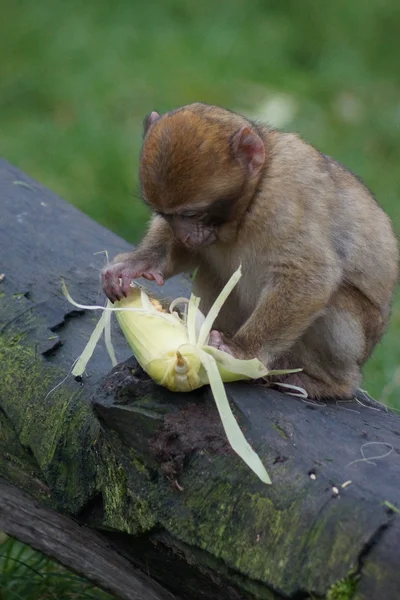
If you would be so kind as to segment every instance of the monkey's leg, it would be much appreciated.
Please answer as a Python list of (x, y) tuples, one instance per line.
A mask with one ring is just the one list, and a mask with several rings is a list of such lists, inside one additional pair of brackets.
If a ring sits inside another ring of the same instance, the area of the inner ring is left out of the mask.
[[(358, 385), (347, 381), (341, 381), (329, 382), (316, 378), (304, 371), (302, 372), (284, 376), (272, 377), (270, 382), (275, 388), (274, 384), (281, 383), (302, 388), (306, 391), (309, 399), (326, 399), (341, 398), (345, 399), (353, 397)], [(279, 360), (273, 368), (281, 369), (282, 368), (289, 368), (288, 363), (280, 363)], [(282, 386), (276, 385), (276, 390), (283, 391)], [(293, 393), (296, 393), (296, 389), (293, 389)]]
[[(337, 354), (331, 351), (333, 340), (322, 338), (316, 345), (314, 335), (311, 340), (309, 332), (296, 345), (283, 356), (275, 360), (270, 369), (292, 369), (303, 368), (302, 372), (279, 376), (270, 378), (271, 383), (277, 382), (304, 388), (310, 398), (350, 398), (359, 385), (361, 378), (361, 372), (356, 360), (350, 358), (345, 365), (340, 354), (340, 348), (336, 347)], [(321, 327), (320, 334), (326, 334)], [(278, 385), (277, 389), (281, 389)]]
[(355, 289), (343, 288), (336, 293), (331, 303), (322, 316), (315, 321), (296, 344), (281, 357), (277, 358), (271, 368), (303, 368), (302, 372), (270, 380), (304, 387), (311, 398), (351, 397), (359, 386), (361, 381), (361, 368), (384, 331), (384, 321), (380, 312), (366, 297)]

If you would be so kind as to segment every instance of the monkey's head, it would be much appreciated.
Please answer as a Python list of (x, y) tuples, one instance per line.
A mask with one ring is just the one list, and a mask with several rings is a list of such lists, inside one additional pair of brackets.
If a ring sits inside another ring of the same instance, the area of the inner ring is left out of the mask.
[(202, 104), (193, 104), (161, 116), (154, 111), (145, 120), (144, 140), (140, 163), (140, 179), (143, 198), (153, 210), (168, 221), (177, 240), (184, 245), (194, 249), (209, 245), (219, 240), (225, 242), (234, 238), (239, 224), (255, 192), (265, 161), (265, 145), (250, 121), (227, 110)]

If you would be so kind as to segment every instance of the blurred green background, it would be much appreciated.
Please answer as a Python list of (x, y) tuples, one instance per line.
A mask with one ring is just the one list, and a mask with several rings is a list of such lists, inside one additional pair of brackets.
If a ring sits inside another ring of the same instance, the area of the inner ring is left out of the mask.
[(82, 578), (70, 572), (40, 553), (14, 539), (8, 537), (0, 531), (0, 600), (113, 600), (114, 597), (94, 586)]
[[(137, 195), (137, 168), (144, 115), (152, 110), (164, 111), (194, 101), (214, 103), (269, 121), (272, 125), (298, 132), (325, 153), (330, 154), (361, 176), (393, 219), (398, 234), (400, 230), (399, 128), (400, 124), (400, 3), (396, 0), (264, 0), (148, 0), (3, 0), (1, 4), (0, 35), (0, 154), (129, 241), (138, 242), (144, 230), (148, 214)], [(9, 540), (0, 545), (0, 595), (3, 600), (51, 598), (103, 598), (107, 597), (17, 542)], [(400, 298), (398, 294), (389, 331), (366, 369), (364, 386), (371, 394), (400, 409)]]
[[(0, 154), (133, 243), (141, 239), (148, 215), (137, 194), (137, 168), (144, 115), (154, 109), (163, 111), (197, 100), (226, 106), (263, 119), (283, 129), (296, 131), (324, 152), (344, 163), (363, 178), (393, 219), (399, 233), (400, 229), (399, 127), (400, 123), (400, 3), (396, 0), (300, 0), (192, 0), (84, 0), (3, 0), (0, 25)], [(375, 396), (400, 407), (398, 391), (400, 355), (400, 299), (394, 309), (390, 330), (365, 371), (365, 387)]]

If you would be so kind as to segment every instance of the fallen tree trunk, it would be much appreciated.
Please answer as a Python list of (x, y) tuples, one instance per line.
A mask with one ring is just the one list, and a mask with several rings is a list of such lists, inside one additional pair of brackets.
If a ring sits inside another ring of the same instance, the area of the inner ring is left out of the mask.
[(19, 489), (0, 479), (1, 524), (3, 528), (11, 535), (42, 550), (48, 555), (121, 597), (138, 600), (172, 600), (177, 597), (168, 592), (140, 571), (133, 568), (131, 563), (110, 547), (106, 539), (97, 533), (48, 508), (40, 505)]
[[(400, 587), (399, 542), (400, 431), (400, 418), (369, 401), (319, 404), (284, 395), (258, 385), (242, 383), (226, 386), (237, 420), (271, 474), (272, 486), (263, 485), (229, 448), (208, 387), (189, 394), (174, 394), (153, 384), (137, 366), (119, 332), (113, 333), (121, 362), (111, 373), (105, 349), (97, 349), (82, 383), (67, 375), (94, 327), (98, 316), (71, 308), (61, 293), (60, 280), (63, 276), (73, 297), (84, 303), (103, 303), (98, 274), (105, 259), (95, 253), (106, 249), (112, 256), (129, 245), (5, 162), (0, 162), (0, 270), (5, 276), (0, 285), (0, 503), (0, 529), (21, 538), (126, 600), (143, 598), (220, 599), (346, 598), (398, 600)], [(189, 288), (184, 277), (169, 281), (162, 292), (171, 298), (182, 295)]]

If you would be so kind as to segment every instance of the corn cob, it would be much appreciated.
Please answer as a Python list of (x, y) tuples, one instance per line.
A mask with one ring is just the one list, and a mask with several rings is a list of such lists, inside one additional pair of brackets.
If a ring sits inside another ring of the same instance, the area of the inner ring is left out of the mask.
[(112, 305), (109, 301), (106, 306), (87, 306), (76, 303), (70, 296), (63, 282), (63, 291), (68, 300), (77, 307), (97, 310), (102, 309), (103, 313), (85, 349), (72, 371), (73, 376), (82, 375), (100, 337), (104, 329), (106, 333), (106, 344), (113, 363), (116, 364), (110, 333), (110, 320), (112, 312), (115, 312), (120, 326), (136, 358), (141, 366), (156, 383), (176, 392), (188, 392), (204, 385), (210, 384), (223, 425), (231, 446), (264, 483), (272, 483), (258, 456), (245, 439), (231, 411), (224, 387), (223, 382), (258, 379), (279, 372), (271, 372), (257, 359), (241, 360), (208, 345), (209, 336), (213, 323), (226, 299), (241, 277), (241, 266), (225, 286), (205, 318), (198, 309), (200, 299), (192, 295), (189, 301), (185, 318), (181, 318), (173, 309), (176, 302), (171, 305), (170, 312), (164, 311), (158, 302), (150, 298), (142, 287), (133, 285), (131, 295)]

